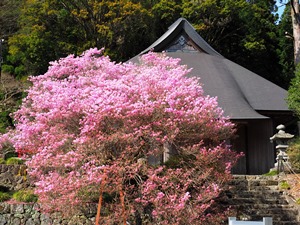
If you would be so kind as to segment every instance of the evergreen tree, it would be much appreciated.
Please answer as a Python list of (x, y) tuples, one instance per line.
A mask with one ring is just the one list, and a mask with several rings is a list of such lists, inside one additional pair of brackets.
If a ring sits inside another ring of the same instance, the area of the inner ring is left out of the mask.
[(1, 23), (0, 30), (0, 38), (6, 38), (10, 36), (17, 31), (19, 27), (18, 24), (18, 20), (20, 12), (20, 8), (23, 1), (21, 0), (1, 0), (0, 3), (0, 25)]
[(279, 37), (279, 48), (277, 51), (278, 57), (279, 55), (280, 60), (279, 62), (282, 68), (282, 72), (281, 77), (285, 84), (285, 88), (288, 88), (291, 80), (294, 76), (295, 65), (294, 64), (294, 54), (293, 41), (292, 32), (293, 34), (292, 27), (291, 8), (292, 7), (288, 4), (284, 10), (279, 23), (278, 25)]
[(162, 35), (168, 28), (171, 24), (181, 17), (182, 9), (182, 5), (181, 0), (161, 0), (154, 4), (151, 10), (152, 14), (153, 14), (155, 23), (154, 22), (155, 26), (154, 28), (156, 37), (158, 37)]
[(187, 18), (192, 23), (203, 38), (225, 57), (276, 83), (281, 86), (283, 86), (281, 78), (281, 68), (279, 64), (279, 58), (276, 51), (278, 49), (277, 28), (276, 26), (277, 16), (273, 14), (276, 9), (274, 0), (263, 0), (249, 1), (239, 0), (217, 1), (213, 0), (203, 1), (197, 1), (183, 0), (183, 16)]
[(0, 30), (0, 41), (1, 41), (0, 45), (0, 49), (2, 56), (0, 64), (1, 62), (2, 64), (2, 60), (6, 61), (6, 57), (8, 49), (7, 48), (7, 42), (8, 38), (18, 31), (19, 27), (18, 21), (20, 14), (20, 10), (23, 0), (1, 0), (0, 3), (0, 25), (1, 23)]
[(289, 108), (291, 109), (295, 112), (297, 116), (300, 116), (300, 91), (299, 93), (300, 87), (300, 65), (298, 64), (296, 68), (296, 71), (295, 76), (292, 80), (291, 84), (288, 90), (288, 99), (287, 97)]

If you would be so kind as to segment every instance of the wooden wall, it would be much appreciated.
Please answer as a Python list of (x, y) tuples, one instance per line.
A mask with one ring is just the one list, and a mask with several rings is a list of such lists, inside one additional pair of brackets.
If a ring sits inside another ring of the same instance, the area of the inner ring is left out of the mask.
[(241, 121), (237, 122), (237, 138), (233, 142), (233, 149), (239, 152), (244, 152), (245, 156), (241, 159), (233, 170), (233, 174), (263, 174), (269, 172), (270, 168), (274, 167), (275, 160), (275, 156), (274, 147), (269, 138), (273, 135), (273, 125), (271, 119), (266, 119), (262, 120), (253, 120)]
[(273, 127), (272, 120), (270, 119), (268, 120), (255, 120), (248, 123), (248, 162), (248, 174), (261, 174), (269, 172), (270, 169), (274, 167), (275, 159), (274, 145), (270, 141), (270, 137), (273, 136)]

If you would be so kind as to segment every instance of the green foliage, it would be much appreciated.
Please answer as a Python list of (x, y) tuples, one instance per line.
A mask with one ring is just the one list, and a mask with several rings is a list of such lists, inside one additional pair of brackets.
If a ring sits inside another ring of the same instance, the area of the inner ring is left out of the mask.
[(278, 171), (276, 170), (272, 170), (267, 173), (262, 175), (267, 176), (273, 176), (278, 175)]
[(218, 1), (213, 0), (199, 1), (183, 0), (183, 11), (182, 15), (190, 21), (203, 38), (219, 52), (227, 58), (239, 64), (273, 82), (281, 86), (286, 87), (289, 82), (288, 80), (281, 79), (281, 72), (282, 70), (277, 52), (280, 47), (278, 44), (278, 31), (276, 23), (278, 17), (274, 14), (275, 8), (275, 1), (267, 1), (263, 0), (253, 1), (238, 0)]
[(300, 87), (300, 65), (297, 65), (295, 74), (295, 78), (292, 79), (291, 86), (289, 87), (288, 94), (288, 99), (287, 97), (289, 108), (292, 109), (299, 117), (300, 115), (300, 91), (299, 93)]
[(299, 197), (296, 201), (296, 204), (300, 205), (300, 199)]
[(0, 36), (1, 38), (6, 37), (10, 35), (18, 30), (18, 19), (20, 11), (20, 7), (23, 0), (1, 0), (0, 7), (0, 25), (1, 23), (0, 30)]
[(163, 164), (168, 168), (173, 168), (171, 169), (178, 168), (179, 168), (185, 165), (190, 164), (191, 166), (191, 162), (195, 160), (197, 160), (191, 155), (181, 154), (179, 158), (179, 155), (171, 155), (170, 158)]
[(13, 157), (17, 157), (18, 156), (17, 153), (16, 153), (14, 148), (10, 148), (12, 149), (8, 149), (10, 150), (6, 152), (8, 153), (5, 153), (5, 160), (6, 160)]
[[(49, 62), (72, 53), (76, 55), (91, 47), (105, 48), (105, 53), (109, 55), (113, 60), (124, 61), (134, 56), (147, 47), (164, 32), (177, 19), (182, 16), (189, 20), (204, 39), (223, 55), (233, 61), (251, 70), (283, 87), (287, 88), (293, 75), (293, 68), (292, 41), (285, 38), (284, 31), (291, 31), (291, 21), (288, 7), (279, 24), (274, 0), (259, 0), (255, 1), (235, 0), (218, 1), (214, 0), (199, 1), (185, 0), (159, 0), (99, 1), (48, 0), (42, 1), (35, 0), (27, 1), (20, 7), (21, 0), (3, 1), (14, 10), (15, 17), (18, 21), (17, 32), (13, 32), (9, 39), (9, 54), (5, 62), (4, 70), (19, 77), (26, 75), (37, 75), (42, 74), (47, 70)], [(0, 7), (0, 21), (1, 19), (1, 10), (5, 9)]]
[(15, 66), (14, 73), (13, 73), (16, 77), (16, 78), (20, 79), (24, 76), (26, 75), (26, 70), (25, 66), (21, 65), (16, 67)]
[[(7, 127), (12, 125), (12, 121), (10, 117), (10, 112), (6, 111), (2, 111), (2, 113), (0, 110), (0, 133), (5, 133)], [(0, 94), (0, 98), (1, 100), (3, 96), (1, 92)]]
[(165, 166), (168, 168), (178, 168), (180, 164), (180, 162), (183, 160), (179, 157), (175, 156), (172, 156), (165, 162)]
[(277, 52), (279, 59), (279, 64), (281, 65), (282, 69), (282, 73), (280, 77), (281, 81), (286, 85), (282, 86), (287, 89), (289, 88), (290, 82), (295, 75), (294, 54), (293, 39), (291, 34), (293, 33), (292, 27), (291, 8), (290, 4), (287, 4), (280, 21), (278, 25), (278, 29), (279, 47), (277, 50)]
[[(9, 129), (14, 127), (13, 116), (13, 112), (18, 109), (21, 102), (21, 101), (26, 94), (26, 93), (22, 91), (28, 86), (29, 86), (29, 82), (21, 80), (18, 80), (11, 76), (6, 73), (3, 72), (1, 78), (4, 82), (1, 83), (0, 88), (0, 133), (5, 133)], [(8, 147), (12, 149), (11, 146), (6, 146), (5, 145), (4, 151), (8, 150), (6, 148)], [(11, 66), (7, 66), (6, 68), (14, 69), (16, 69)]]
[(8, 200), (12, 198), (11, 197), (10, 193), (6, 192), (4, 192), (0, 191), (0, 202), (3, 202)]
[(8, 65), (4, 64), (3, 66), (2, 64), (2, 71), (9, 74), (14, 74), (14, 71), (15, 69), (13, 65)]
[(0, 164), (6, 164), (6, 163), (5, 159), (1, 158), (0, 159)]
[(17, 155), (13, 146), (10, 142), (6, 142), (2, 143), (1, 155), (2, 154), (4, 155), (4, 159), (6, 160), (12, 157), (16, 157)]
[(164, 33), (172, 23), (176, 21), (177, 19), (181, 17), (182, 9), (182, 4), (180, 0), (160, 0), (153, 4), (153, 5), (151, 9), (151, 12), (154, 18), (154, 24), (153, 22), (156, 37), (158, 37)]
[(291, 188), (291, 187), (288, 183), (287, 181), (281, 181), (279, 184), (279, 188), (283, 190), (287, 190)]
[(20, 165), (24, 163), (22, 159), (15, 157), (10, 157), (12, 158), (8, 158), (6, 161), (6, 164), (9, 165)]
[(20, 26), (20, 30), (9, 39), (9, 49), (8, 64), (15, 68), (13, 72), (16, 76), (22, 76), (25, 74), (37, 75), (45, 73), (49, 65), (49, 62), (65, 56), (72, 53), (77, 55), (88, 48), (95, 47), (101, 48), (105, 46), (105, 50), (114, 60), (126, 60), (135, 55), (150, 44), (153, 39), (151, 39), (152, 17), (149, 11), (142, 7), (141, 3), (134, 3), (130, 1), (120, 1), (116, 3), (115, 1), (91, 1), (83, 0), (79, 1), (67, 0), (63, 1), (57, 0), (48, 0), (42, 1), (34, 0), (24, 2), (19, 20)]
[(20, 190), (14, 193), (12, 197), (16, 200), (22, 202), (37, 202), (38, 199), (37, 195), (34, 194), (33, 190), (29, 189), (24, 189), (26, 190)]
[[(93, 202), (95, 203), (99, 201), (100, 192), (97, 187), (92, 186), (88, 186), (83, 188), (78, 192), (78, 196), (80, 199), (84, 199), (84, 201), (89, 202)], [(98, 191), (95, 191), (96, 190)]]
[(292, 167), (294, 171), (299, 172), (300, 172), (300, 138), (298, 138), (289, 143), (289, 146), (287, 151), (289, 158), (289, 162), (290, 162)]

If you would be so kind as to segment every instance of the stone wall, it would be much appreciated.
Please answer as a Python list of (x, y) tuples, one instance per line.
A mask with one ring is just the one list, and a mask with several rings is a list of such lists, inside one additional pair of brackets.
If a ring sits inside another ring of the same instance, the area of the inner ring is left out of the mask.
[(10, 165), (0, 164), (0, 190), (3, 189), (11, 191), (18, 191), (18, 190), (26, 188), (30, 186), (26, 172), (26, 166), (24, 165)]
[[(0, 225), (90, 225), (95, 224), (96, 206), (90, 207), (85, 214), (86, 216), (81, 215), (72, 217), (67, 219), (63, 217), (61, 213), (45, 214), (41, 213), (39, 209), (39, 205), (36, 203), (14, 203), (2, 202), (0, 205)], [(0, 191), (16, 191), (30, 187), (30, 182), (26, 173), (26, 166), (22, 165), (10, 165), (0, 164)]]
[(89, 216), (78, 215), (67, 219), (63, 218), (62, 213), (43, 214), (39, 212), (39, 205), (35, 203), (36, 204), (16, 204), (0, 203), (0, 225), (91, 225), (95, 224), (94, 212), (89, 214)]

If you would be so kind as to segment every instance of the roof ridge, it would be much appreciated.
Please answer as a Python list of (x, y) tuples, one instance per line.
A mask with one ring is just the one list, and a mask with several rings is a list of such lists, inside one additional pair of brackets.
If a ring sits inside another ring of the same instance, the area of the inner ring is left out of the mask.
[(185, 32), (192, 41), (196, 44), (198, 48), (202, 50), (207, 54), (222, 57), (224, 57), (219, 53), (212, 47), (197, 33), (195, 29), (185, 18), (181, 17), (181, 18), (177, 19), (174, 23), (170, 25), (167, 31), (151, 45), (146, 49), (141, 52), (140, 55), (150, 51), (152, 51), (156, 52), (156, 51), (160, 52), (166, 49), (171, 42), (172, 42), (174, 38), (178, 36), (182, 33)]

